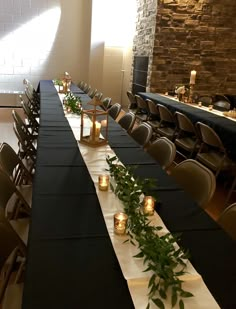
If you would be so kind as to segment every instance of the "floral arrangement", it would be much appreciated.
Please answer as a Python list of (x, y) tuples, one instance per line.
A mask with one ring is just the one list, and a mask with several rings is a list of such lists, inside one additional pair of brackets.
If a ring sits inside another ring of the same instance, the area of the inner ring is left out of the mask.
[(68, 113), (69, 112), (79, 115), (80, 115), (82, 110), (82, 106), (80, 97), (78, 97), (74, 95), (70, 92), (68, 92), (65, 96), (63, 102), (64, 106)]

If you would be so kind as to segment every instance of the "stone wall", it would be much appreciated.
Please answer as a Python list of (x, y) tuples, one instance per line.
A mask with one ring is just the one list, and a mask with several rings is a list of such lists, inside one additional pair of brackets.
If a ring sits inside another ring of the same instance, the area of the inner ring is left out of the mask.
[[(201, 94), (210, 94), (219, 93), (236, 94), (236, 1), (228, 0), (160, 0), (158, 4), (156, 0), (151, 1), (145, 0), (138, 0), (137, 34), (134, 41), (134, 54), (139, 55), (143, 54), (150, 55), (148, 85), (153, 92), (161, 92), (173, 90), (176, 84), (189, 84), (190, 70), (195, 69), (197, 72), (195, 90)], [(155, 18), (155, 30), (152, 26)]]

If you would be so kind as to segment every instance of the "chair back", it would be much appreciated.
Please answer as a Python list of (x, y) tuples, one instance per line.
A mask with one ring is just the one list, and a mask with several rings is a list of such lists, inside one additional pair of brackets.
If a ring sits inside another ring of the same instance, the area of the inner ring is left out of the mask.
[(135, 109), (137, 108), (137, 104), (135, 96), (131, 91), (127, 91), (127, 95), (129, 102), (129, 109)]
[(33, 132), (31, 133), (38, 132), (39, 128), (39, 124), (36, 119), (34, 115), (28, 106), (25, 102), (22, 103), (23, 109), (24, 111), (26, 116), (27, 116), (29, 123), (29, 125), (32, 131)]
[(207, 125), (201, 122), (197, 122), (196, 125), (197, 128), (199, 133), (200, 133), (200, 137), (202, 141), (203, 142), (208, 145), (214, 147), (224, 150), (224, 147), (222, 142), (220, 138), (214, 130), (214, 129)]
[(30, 158), (32, 162), (36, 163), (35, 162), (36, 154), (36, 150), (34, 146), (28, 136), (15, 121), (13, 124), (13, 129), (16, 136), (18, 140), (19, 144), (19, 154), (18, 154), (21, 159), (28, 158)]
[(102, 101), (102, 108), (105, 110), (109, 109), (112, 105), (112, 99), (109, 97), (105, 97)]
[(201, 103), (205, 106), (211, 105), (213, 101), (212, 97), (207, 95), (203, 95), (205, 96), (200, 96), (199, 98), (199, 102), (203, 102)]
[(235, 240), (236, 240), (236, 203), (232, 203), (234, 204), (229, 205), (221, 214), (219, 217), (218, 222), (227, 233)]
[(192, 159), (187, 159), (178, 164), (171, 172), (171, 176), (175, 179), (178, 184), (182, 186), (184, 190), (192, 196), (192, 197), (202, 208), (206, 208), (207, 204), (210, 200), (215, 192), (216, 184), (216, 180), (214, 174), (206, 167), (197, 161)]
[(225, 111), (230, 110), (231, 104), (227, 101), (229, 100), (225, 101), (227, 100), (218, 100), (220, 101), (216, 101), (214, 104), (214, 107), (220, 107), (218, 108)]
[(108, 113), (115, 121), (118, 116), (121, 110), (121, 105), (118, 103), (116, 103), (112, 105), (108, 110)]
[(184, 114), (180, 112), (176, 111), (174, 115), (175, 119), (176, 119), (177, 127), (181, 130), (186, 131), (184, 132), (194, 133), (192, 134), (196, 135), (196, 131), (195, 127), (189, 118)]
[(101, 92), (97, 92), (95, 95), (96, 98), (100, 100), (102, 99), (103, 93)]
[(147, 102), (150, 115), (151, 118), (160, 119), (160, 115), (159, 110), (157, 104), (155, 104), (152, 100), (148, 99), (145, 101)]
[(160, 117), (161, 121), (172, 123), (175, 123), (175, 120), (173, 115), (171, 111), (165, 106), (161, 104), (158, 104), (159, 114), (160, 112)]
[(135, 121), (135, 114), (131, 112), (127, 112), (124, 116), (122, 116), (118, 122), (121, 126), (123, 128), (129, 133), (133, 128)]
[(143, 122), (130, 133), (131, 137), (139, 144), (144, 147), (146, 147), (149, 143), (151, 139), (153, 132), (152, 127), (148, 124), (144, 122)]
[(2, 143), (0, 147), (0, 166), (9, 177), (15, 185), (18, 185), (32, 183), (32, 177), (31, 175), (22, 162), (16, 153), (10, 145), (6, 143)]
[(168, 169), (174, 161), (176, 154), (176, 147), (174, 143), (172, 141), (165, 137), (160, 137), (162, 138), (159, 138), (151, 144), (147, 150), (148, 153), (160, 164), (163, 169)]
[(148, 105), (146, 101), (140, 96), (139, 95), (135, 95), (135, 98), (137, 103), (138, 111), (140, 111), (140, 112), (148, 114), (149, 112)]
[(91, 98), (93, 98), (97, 92), (98, 91), (95, 87), (95, 89), (91, 89), (88, 94), (90, 97)]

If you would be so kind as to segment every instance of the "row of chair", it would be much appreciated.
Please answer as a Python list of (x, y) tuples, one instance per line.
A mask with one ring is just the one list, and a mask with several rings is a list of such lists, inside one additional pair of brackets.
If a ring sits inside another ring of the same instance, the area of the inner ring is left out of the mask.
[[(176, 111), (174, 114), (165, 106), (161, 104), (156, 104), (151, 100), (146, 100), (135, 94), (136, 101), (138, 104), (138, 108), (136, 112), (136, 118), (151, 125), (156, 135), (167, 137), (175, 143), (177, 148), (177, 152), (186, 159), (187, 158), (195, 158), (214, 171), (216, 177), (222, 170), (228, 170), (234, 163), (228, 158), (226, 150), (220, 138), (213, 128), (201, 122), (197, 122), (195, 126), (190, 119), (184, 114)], [(139, 113), (144, 114), (140, 117)]]
[(25, 89), (25, 100), (21, 97), (21, 101), (25, 117), (22, 118), (16, 110), (12, 111), (13, 121), (13, 129), (18, 140), (19, 149), (17, 153), (9, 144), (3, 142), (0, 146), (0, 228), (1, 256), (6, 258), (5, 262), (1, 270), (0, 281), (0, 302), (3, 309), (15, 308), (16, 309), (21, 308), (23, 289), (23, 277), (25, 266), (25, 261), (32, 201), (32, 187), (36, 156), (37, 136), (39, 127), (38, 118), (40, 115), (40, 99), (38, 94), (29, 81), (24, 79)]

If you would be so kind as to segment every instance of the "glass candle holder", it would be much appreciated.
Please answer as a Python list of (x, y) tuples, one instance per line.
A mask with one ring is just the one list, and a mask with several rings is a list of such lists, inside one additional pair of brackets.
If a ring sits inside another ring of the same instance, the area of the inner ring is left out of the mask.
[(99, 175), (98, 180), (98, 184), (99, 190), (103, 191), (107, 191), (109, 187), (109, 175)]
[(128, 216), (124, 213), (116, 213), (114, 216), (114, 230), (115, 234), (120, 235), (125, 235), (126, 231)]
[(201, 107), (202, 107), (202, 102), (198, 102), (198, 106)]
[(151, 196), (145, 196), (143, 204), (143, 208), (144, 214), (151, 215), (155, 214), (154, 213), (155, 207), (155, 199)]
[(213, 109), (213, 105), (209, 105), (208, 107), (209, 111), (212, 111)]

